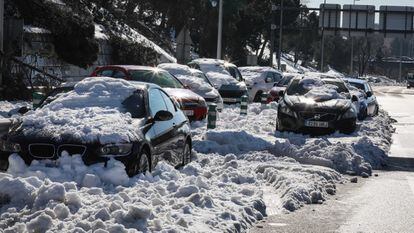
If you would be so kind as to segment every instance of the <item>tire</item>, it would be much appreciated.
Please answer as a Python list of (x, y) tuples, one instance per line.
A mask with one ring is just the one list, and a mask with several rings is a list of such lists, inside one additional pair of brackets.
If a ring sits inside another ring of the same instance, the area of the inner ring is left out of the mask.
[(356, 128), (356, 124), (355, 124), (348, 126), (343, 128), (343, 129), (340, 130), (341, 133), (349, 135), (355, 132), (357, 127)]
[(374, 116), (377, 116), (379, 113), (379, 106), (377, 105), (374, 112)]
[(276, 131), (282, 132), (286, 131), (285, 130), (281, 125), (278, 119), (276, 121)]
[(184, 166), (189, 163), (191, 162), (192, 152), (191, 144), (189, 140), (188, 139), (183, 149), (183, 159), (182, 166)]
[(138, 157), (137, 160), (133, 161), (131, 165), (126, 167), (127, 173), (129, 177), (132, 177), (138, 174), (144, 173), (142, 174), (144, 174), (147, 172), (151, 172), (150, 160), (149, 159), (149, 154), (147, 151), (143, 150)]

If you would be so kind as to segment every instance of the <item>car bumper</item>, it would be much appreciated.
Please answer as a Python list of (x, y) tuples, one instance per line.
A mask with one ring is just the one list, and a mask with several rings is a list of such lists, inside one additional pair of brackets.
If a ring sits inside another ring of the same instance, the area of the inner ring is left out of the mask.
[(309, 127), (305, 125), (305, 120), (300, 118), (299, 119), (280, 112), (278, 114), (278, 123), (283, 130), (287, 131), (307, 133), (326, 133), (338, 130), (341, 131), (348, 131), (355, 129), (357, 118), (343, 119), (328, 122), (328, 127), (324, 128), (313, 127)]
[(207, 115), (207, 111), (208, 111), (207, 107), (203, 107), (205, 106), (201, 107), (187, 107), (183, 108), (183, 111), (186, 116), (187, 116), (190, 121), (200, 121), (205, 119)]

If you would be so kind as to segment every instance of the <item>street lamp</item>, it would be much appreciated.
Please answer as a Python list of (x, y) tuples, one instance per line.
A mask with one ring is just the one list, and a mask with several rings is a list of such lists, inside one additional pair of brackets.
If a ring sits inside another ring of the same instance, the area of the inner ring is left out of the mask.
[[(351, 35), (350, 34), (351, 40), (351, 55), (350, 74), (352, 77), (354, 70), (354, 37)], [(354, 6), (356, 1), (361, 1), (359, 0), (353, 0), (353, 4)], [(350, 14), (351, 16), (351, 13)]]
[(211, 3), (213, 7), (216, 7), (218, 3), (219, 5), (219, 10), (218, 27), (218, 31), (217, 48), (217, 59), (221, 59), (222, 55), (222, 37), (223, 19), (223, 1), (225, 0), (210, 0)]

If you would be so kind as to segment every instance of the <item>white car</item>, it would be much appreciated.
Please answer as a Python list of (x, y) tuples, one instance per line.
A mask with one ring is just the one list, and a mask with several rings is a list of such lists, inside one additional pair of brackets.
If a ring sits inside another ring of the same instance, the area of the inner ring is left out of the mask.
[(373, 116), (377, 115), (379, 110), (379, 106), (376, 97), (373, 92), (373, 90), (369, 83), (367, 81), (360, 79), (352, 79), (348, 78), (343, 80), (347, 81), (346, 82), (362, 91), (365, 95), (365, 97), (363, 100), (365, 103), (367, 107), (366, 114), (366, 116)]
[(186, 65), (182, 65), (174, 63), (164, 63), (157, 66), (160, 68), (167, 71), (181, 81), (185, 86), (204, 98), (208, 105), (213, 104), (213, 103), (217, 105), (217, 110), (222, 112), (223, 106), (223, 101), (219, 93), (213, 86), (208, 78), (204, 74), (204, 73), (198, 70), (192, 69)]
[(280, 72), (270, 67), (265, 67), (253, 66), (251, 67), (240, 67), (239, 69), (243, 76), (248, 89), (249, 95), (249, 100), (252, 102), (260, 102), (262, 93), (269, 93), (272, 88), (283, 78), (283, 74)]
[(224, 103), (229, 104), (237, 104), (241, 102), (242, 96), (248, 95), (247, 88), (243, 78), (241, 74), (236, 65), (222, 60), (203, 58), (194, 60), (188, 64), (192, 68), (197, 69), (202, 71), (211, 81), (214, 86), (218, 90), (220, 94), (223, 99)]

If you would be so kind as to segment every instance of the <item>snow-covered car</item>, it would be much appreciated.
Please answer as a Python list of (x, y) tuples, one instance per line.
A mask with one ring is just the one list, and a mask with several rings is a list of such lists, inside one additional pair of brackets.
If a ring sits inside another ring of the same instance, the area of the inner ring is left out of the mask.
[(314, 77), (302, 77), (296, 78), (291, 81), (279, 103), (277, 121), (277, 131), (284, 131), (305, 132), (316, 133), (324, 133), (338, 130), (343, 133), (351, 133), (356, 130), (357, 112), (353, 103), (355, 99), (351, 98), (349, 90), (343, 80), (337, 79)]
[(101, 78), (87, 78), (72, 87), (68, 86), (56, 89), (43, 102), (40, 108), (34, 111), (30, 111), (13, 123), (8, 134), (2, 137), (0, 141), (1, 158), (4, 170), (9, 155), (16, 153), (29, 165), (34, 160), (58, 160), (63, 154), (76, 155), (81, 155), (84, 162), (88, 165), (104, 162), (114, 159), (124, 163), (126, 171), (130, 176), (143, 172), (150, 172), (162, 158), (176, 166), (180, 166), (189, 162), (191, 158), (191, 137), (190, 126), (186, 117), (167, 93), (158, 86), (146, 83), (130, 82), (123, 80), (103, 77)]
[(142, 66), (115, 65), (111, 66), (98, 67), (91, 76), (109, 77), (125, 79), (127, 80), (151, 83), (161, 86), (169, 95), (179, 102), (183, 111), (191, 121), (199, 121), (205, 119), (207, 115), (207, 105), (203, 97), (186, 88), (183, 83), (167, 71), (158, 68)]
[(270, 90), (268, 97), (268, 102), (278, 102), (280, 98), (280, 93), (283, 93), (286, 89), (286, 88), (292, 79), (298, 75), (292, 74), (284, 74), (283, 78)]
[(367, 104), (365, 100), (366, 100), (366, 94), (361, 90), (349, 84), (348, 83), (348, 88), (350, 92), (351, 96), (355, 96), (353, 104), (355, 105), (355, 109), (357, 110), (358, 120), (364, 120), (367, 116)]
[(241, 97), (248, 94), (246, 85), (242, 76), (240, 72), (237, 67), (233, 64), (226, 62), (222, 60), (202, 58), (194, 60), (187, 65), (192, 68), (200, 70), (205, 73), (208, 78), (212, 83), (214, 87), (218, 90), (222, 98), (224, 103), (232, 104), (241, 103)]
[(217, 110), (220, 111), (223, 109), (223, 101), (219, 93), (213, 86), (206, 76), (201, 71), (193, 69), (185, 65), (181, 65), (176, 63), (165, 63), (158, 65), (158, 69), (159, 68), (167, 71), (178, 79), (187, 87), (194, 92), (203, 97), (208, 104), (217, 104)]
[(375, 116), (378, 114), (379, 110), (379, 105), (373, 90), (371, 86), (366, 80), (358, 79), (352, 79), (348, 78), (343, 80), (347, 81), (346, 82), (362, 91), (365, 95), (363, 99), (367, 108), (366, 111), (366, 116)]
[(251, 66), (249, 67), (240, 67), (239, 69), (242, 75), (245, 80), (249, 94), (249, 101), (254, 102), (260, 102), (263, 93), (269, 93), (270, 90), (283, 78), (283, 74), (275, 69), (268, 67)]
[(407, 88), (410, 89), (412, 87), (414, 87), (414, 75), (413, 73), (409, 73), (407, 76)]

